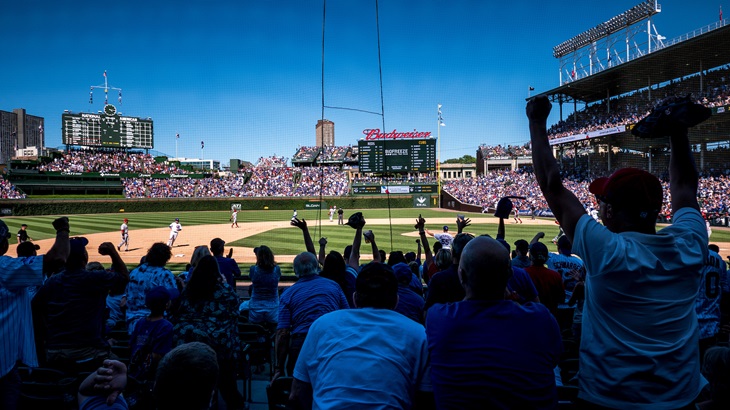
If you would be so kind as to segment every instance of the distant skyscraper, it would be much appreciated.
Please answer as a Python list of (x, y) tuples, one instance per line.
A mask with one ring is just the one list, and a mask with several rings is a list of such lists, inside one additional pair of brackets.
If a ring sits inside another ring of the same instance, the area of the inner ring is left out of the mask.
[(11, 158), (15, 156), (17, 150), (32, 147), (36, 147), (39, 153), (44, 147), (44, 118), (27, 114), (25, 109), (19, 108), (10, 112), (0, 110), (0, 163), (4, 164), (8, 164)]
[(323, 120), (318, 120), (316, 127), (316, 146), (335, 146), (334, 126), (334, 122), (325, 119)]

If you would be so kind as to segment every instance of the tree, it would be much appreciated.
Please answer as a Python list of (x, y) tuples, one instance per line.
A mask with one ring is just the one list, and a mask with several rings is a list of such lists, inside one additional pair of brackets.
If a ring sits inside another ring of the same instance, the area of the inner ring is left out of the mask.
[(460, 158), (455, 158), (446, 160), (442, 163), (451, 164), (465, 164), (476, 163), (476, 158), (473, 156), (466, 154), (468, 155), (465, 155)]

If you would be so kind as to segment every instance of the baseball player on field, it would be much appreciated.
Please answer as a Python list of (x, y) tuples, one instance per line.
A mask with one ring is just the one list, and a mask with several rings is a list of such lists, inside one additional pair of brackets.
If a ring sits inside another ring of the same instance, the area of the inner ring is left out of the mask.
[(167, 244), (169, 247), (173, 247), (175, 241), (177, 237), (179, 232), (182, 230), (182, 226), (179, 222), (179, 218), (175, 218), (174, 222), (173, 222), (169, 225), (170, 231), (170, 235)]
[(233, 228), (235, 224), (236, 229), (237, 228), (239, 227), (237, 223), (237, 218), (238, 210), (233, 208), (231, 217), (228, 219), (232, 222), (231, 227), (232, 228)]
[(117, 246), (117, 250), (120, 251), (121, 250), (121, 246), (124, 245), (125, 247), (125, 252), (128, 251), (128, 246), (129, 242), (128, 241), (129, 237), (128, 226), (128, 219), (124, 218), (120, 228), (121, 234), (121, 241), (119, 245)]

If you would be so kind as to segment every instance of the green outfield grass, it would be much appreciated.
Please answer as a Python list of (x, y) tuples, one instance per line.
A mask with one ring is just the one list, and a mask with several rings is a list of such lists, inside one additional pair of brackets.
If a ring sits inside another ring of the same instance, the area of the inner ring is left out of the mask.
[[(105, 232), (117, 232), (123, 218), (129, 218), (130, 230), (167, 227), (174, 218), (180, 218), (183, 227), (188, 226), (229, 223), (229, 211), (211, 211), (207, 212), (129, 213), (70, 215), (71, 235), (81, 235)], [(368, 224), (364, 228), (373, 230), (379, 248), (387, 252), (394, 250), (416, 251), (416, 237), (403, 234), (416, 232), (412, 225), (420, 213), (427, 221), (427, 228), (433, 232), (440, 231), (443, 224), (428, 222), (434, 218), (456, 218), (456, 212), (433, 209), (368, 209), (362, 211), (367, 220), (395, 218), (410, 218), (408, 225)], [(308, 221), (310, 233), (316, 248), (320, 237), (326, 237), (328, 241), (327, 249), (342, 252), (347, 245), (352, 244), (355, 230), (347, 226), (339, 226), (336, 222), (329, 222), (326, 210), (301, 209), (298, 216)], [(265, 244), (271, 248), (275, 255), (294, 255), (305, 250), (301, 231), (294, 227), (275, 229), (240, 240), (229, 242), (228, 246), (240, 246), (253, 247)], [(31, 217), (4, 217), (12, 235), (11, 243), (15, 242), (14, 236), (23, 223), (27, 224), (30, 237), (36, 240), (51, 238), (56, 234), (50, 222), (58, 216), (35, 216)], [(553, 253), (557, 247), (550, 241), (558, 232), (557, 226), (552, 224), (539, 226), (507, 223), (506, 228), (506, 239), (511, 245), (518, 239), (530, 240), (540, 229), (545, 232), (544, 242)], [(276, 221), (290, 221), (292, 210), (257, 210), (239, 212), (238, 223)], [(474, 224), (466, 229), (469, 233), (496, 235), (497, 224)], [(714, 229), (711, 242), (730, 242), (730, 231)], [(487, 219), (496, 221), (493, 216), (479, 213), (466, 213), (467, 217), (475, 221)], [(361, 255), (371, 255), (371, 246), (362, 242)], [(171, 264), (172, 270), (184, 271), (184, 264)], [(240, 264), (245, 275), (248, 270), (248, 264)], [(453, 234), (456, 230), (455, 222), (449, 222)], [(290, 264), (283, 264), (287, 273), (291, 271)], [(345, 210), (345, 217), (349, 216), (355, 210)], [(433, 245), (434, 239), (429, 236), (429, 244)]]
[[(130, 230), (157, 228), (167, 227), (175, 218), (179, 218), (183, 227), (190, 226), (213, 224), (229, 224), (230, 213), (226, 211), (191, 212), (89, 214), (79, 215), (69, 215), (72, 235), (80, 235), (104, 232), (116, 232), (119, 228), (123, 218), (128, 218)], [(55, 234), (51, 222), (59, 216), (47, 216), (3, 217), (11, 232), (15, 234), (23, 223), (27, 224), (30, 237), (36, 240), (52, 238)], [(253, 222), (280, 221), (290, 221), (292, 210), (255, 210), (253, 211), (240, 211), (238, 215), (238, 223)], [(435, 217), (456, 217), (454, 212), (425, 209), (421, 210), (413, 209), (394, 209), (390, 211), (391, 218), (416, 218), (420, 212), (424, 218)], [(316, 221), (319, 217), (327, 220), (327, 211), (309, 210), (298, 210), (299, 217), (309, 221), (313, 235), (316, 228)], [(374, 209), (362, 211), (366, 218), (388, 218), (388, 209)], [(487, 218), (490, 216), (479, 214), (467, 214), (471, 218)], [(346, 211), (345, 217), (356, 211)], [(327, 221), (322, 221), (322, 225), (331, 224)]]
[[(296, 254), (305, 250), (301, 230), (294, 228), (278, 228), (231, 243), (232, 246), (256, 246), (265, 244), (270, 247), (275, 254)], [(413, 225), (381, 225), (367, 224), (364, 229), (374, 231), (377, 247), (387, 253), (393, 250), (400, 250), (404, 252), (417, 251), (416, 237), (403, 235), (416, 232)], [(327, 250), (336, 250), (343, 253), (345, 246), (352, 244), (355, 230), (347, 226), (339, 226), (328, 222), (322, 224), (321, 231), (309, 228), (315, 247), (319, 250), (318, 241), (320, 237), (327, 237)], [(529, 241), (541, 230), (545, 233), (544, 241), (550, 250), (557, 251), (551, 240), (558, 232), (557, 226), (542, 226), (519, 224), (506, 224), (506, 240), (512, 245), (517, 239), (525, 239)], [(495, 238), (497, 231), (497, 224), (479, 224), (467, 227), (464, 231), (477, 235), (487, 234)], [(441, 232), (442, 224), (429, 224), (427, 219), (427, 229), (434, 233)], [(371, 246), (363, 241), (361, 248), (361, 255), (371, 255)], [(455, 224), (449, 224), (453, 234), (457, 233)], [(432, 248), (435, 239), (429, 236), (429, 243)]]

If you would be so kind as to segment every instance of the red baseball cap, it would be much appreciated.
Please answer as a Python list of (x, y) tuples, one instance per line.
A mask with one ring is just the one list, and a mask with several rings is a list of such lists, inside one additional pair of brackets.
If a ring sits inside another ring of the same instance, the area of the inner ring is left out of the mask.
[(602, 177), (595, 180), (589, 185), (589, 191), (599, 199), (609, 204), (620, 205), (626, 208), (647, 213), (656, 213), (661, 209), (663, 202), (663, 191), (661, 183), (658, 178), (646, 171), (634, 168), (620, 168), (608, 177)]

